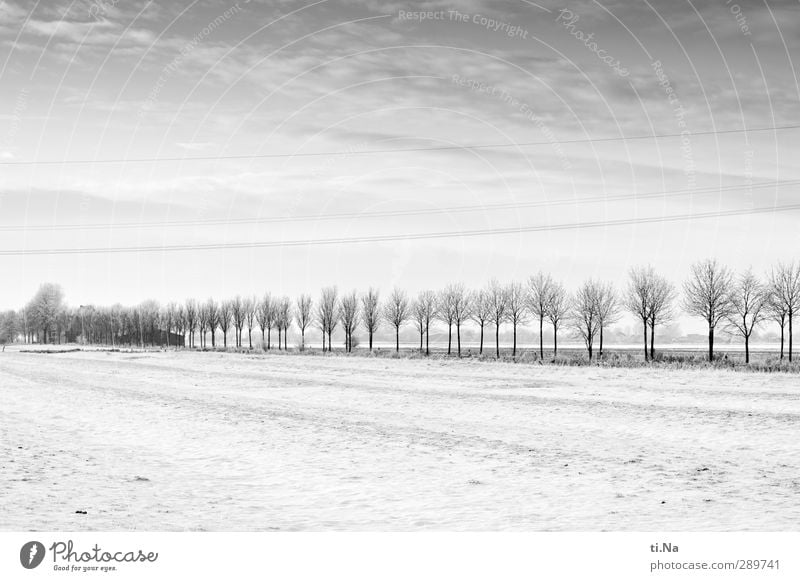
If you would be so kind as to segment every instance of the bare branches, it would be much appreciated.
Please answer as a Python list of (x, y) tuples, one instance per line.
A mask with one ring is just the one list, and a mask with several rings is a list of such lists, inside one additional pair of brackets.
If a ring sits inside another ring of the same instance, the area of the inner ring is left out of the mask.
[(328, 342), (328, 351), (332, 351), (332, 334), (339, 320), (339, 315), (338, 290), (336, 286), (323, 288), (320, 301), (318, 305), (317, 314), (318, 324), (323, 334), (323, 352), (325, 349), (325, 337), (327, 334)]
[(373, 347), (373, 338), (380, 325), (381, 315), (379, 299), (379, 292), (375, 289), (371, 287), (366, 294), (361, 297), (361, 315), (366, 332), (367, 330), (369, 341), (369, 350), (372, 351)]
[(558, 332), (568, 315), (570, 305), (567, 292), (562, 283), (553, 283), (547, 296), (546, 316), (553, 328), (554, 338), (554, 360), (557, 356), (557, 342)]
[[(793, 322), (794, 316), (800, 309), (800, 263), (794, 262), (789, 264), (779, 264), (771, 273), (769, 285), (770, 301), (770, 308), (773, 318), (779, 317), (788, 322), (789, 354), (790, 363), (793, 357)], [(781, 360), (783, 357), (784, 324), (781, 324)]]
[(692, 266), (689, 279), (684, 283), (684, 308), (688, 314), (703, 318), (707, 323), (709, 331), (709, 361), (713, 360), (714, 331), (719, 323), (730, 315), (732, 311), (729, 292), (733, 282), (733, 278), (729, 269), (719, 264), (716, 260), (710, 259), (696, 263)]
[(552, 278), (540, 271), (536, 275), (529, 278), (528, 283), (527, 307), (531, 314), (538, 320), (539, 324), (540, 359), (544, 360), (543, 347), (543, 333), (544, 321), (547, 315), (549, 296), (554, 285)]
[(313, 302), (311, 296), (306, 294), (301, 294), (297, 299), (295, 316), (297, 324), (301, 332), (301, 350), (305, 350), (305, 332), (312, 321), (312, 306)]
[(581, 285), (573, 298), (573, 325), (583, 339), (587, 349), (589, 360), (592, 361), (594, 340), (600, 329), (600, 307), (602, 291), (602, 285), (595, 281), (589, 280)]
[(761, 321), (767, 299), (766, 289), (753, 274), (750, 269), (740, 276), (735, 285), (731, 290), (729, 296), (731, 308), (727, 318), (730, 327), (743, 337), (745, 342), (745, 362), (749, 364), (749, 344), (750, 338), (755, 328)]
[(339, 311), (342, 325), (345, 332), (345, 348), (346, 352), (352, 352), (353, 344), (353, 335), (360, 322), (359, 301), (356, 291), (352, 291), (351, 293), (342, 297), (340, 303)]
[(399, 332), (403, 323), (407, 321), (410, 316), (409, 302), (405, 291), (395, 288), (389, 298), (383, 310), (384, 319), (395, 328), (396, 340), (396, 351), (399, 351)]
[(487, 290), (487, 295), (490, 307), (490, 317), (495, 326), (496, 344), (496, 357), (500, 358), (499, 339), (500, 325), (507, 320), (508, 310), (508, 294), (506, 288), (501, 286), (494, 278), (489, 284)]

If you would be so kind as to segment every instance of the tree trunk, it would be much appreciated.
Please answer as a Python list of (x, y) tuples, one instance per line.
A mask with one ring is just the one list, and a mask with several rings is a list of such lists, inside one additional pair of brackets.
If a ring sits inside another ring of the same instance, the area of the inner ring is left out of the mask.
[(746, 364), (749, 364), (750, 360), (749, 351), (749, 335), (745, 335), (745, 348)]
[(429, 347), (429, 338), (430, 340), (429, 333), (429, 324), (427, 324), (426, 327), (426, 356), (430, 354)]
[(422, 353), (423, 349), (424, 330), (421, 326), (420, 329), (420, 349), (419, 347), (420, 353)]
[(781, 325), (781, 329), (780, 358), (782, 361), (784, 358), (784, 345), (785, 339), (784, 341), (785, 333), (785, 323)]
[(714, 334), (714, 330), (713, 327), (709, 326), (709, 362), (713, 361), (714, 357), (713, 352)]
[(447, 351), (448, 356), (451, 355), (452, 332), (452, 323), (448, 323), (448, 353)]
[(460, 323), (456, 323), (457, 331), (457, 346), (458, 356), (460, 359), (461, 355), (461, 350), (460, 329)]
[(587, 346), (588, 352), (588, 357), (590, 362), (592, 361), (593, 353), (593, 349), (592, 344), (588, 344)]
[(496, 325), (496, 358), (498, 358), (498, 360), (500, 356), (499, 345), (499, 321)]
[(512, 357), (516, 358), (516, 347), (517, 343), (516, 338), (517, 325), (515, 322), (512, 327), (513, 327), (513, 342), (512, 353)]
[(554, 362), (557, 356), (557, 328), (555, 324), (553, 325), (554, 329)]
[(543, 321), (544, 317), (540, 315), (540, 360), (543, 360)]
[(603, 337), (604, 325), (600, 324), (599, 337), (599, 348), (598, 355), (602, 360), (603, 352)]
[(252, 331), (249, 327), (248, 331), (249, 345), (249, 349), (251, 350), (253, 349), (252, 342)]
[(324, 330), (322, 333), (322, 352), (324, 353), (326, 349), (326, 335)]
[(643, 324), (644, 346), (644, 356), (645, 362), (648, 361), (648, 349), (647, 324), (647, 320), (643, 318)]
[(288, 327), (287, 325), (284, 329), (284, 350), (288, 350)]
[(281, 350), (282, 348), (282, 329), (279, 325), (278, 327), (278, 349)]
[(479, 355), (482, 355), (484, 339), (484, 324), (483, 321), (480, 325), (480, 340)]
[(373, 332), (374, 331), (370, 330), (369, 335), (369, 349), (371, 353), (373, 349)]
[(793, 312), (790, 311), (788, 315), (788, 336), (789, 340), (788, 359), (791, 364), (793, 357)]
[(331, 352), (332, 352), (332, 329), (329, 329), (328, 334), (328, 351)]
[(399, 324), (396, 328), (396, 352), (400, 353), (399, 352)]
[(301, 330), (301, 350), (303, 351), (305, 350), (305, 346), (304, 333), (305, 332), (304, 328), (302, 329)]
[(655, 325), (655, 321), (651, 321), (651, 325), (650, 348), (650, 357), (651, 361), (655, 361), (654, 339)]

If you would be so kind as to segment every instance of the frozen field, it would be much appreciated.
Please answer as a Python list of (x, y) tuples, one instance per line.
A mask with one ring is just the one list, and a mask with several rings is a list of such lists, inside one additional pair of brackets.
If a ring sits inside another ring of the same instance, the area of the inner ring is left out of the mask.
[(78, 352), (46, 355), (0, 352), (0, 529), (11, 530), (690, 530), (800, 530), (800, 384), (798, 376), (686, 370), (652, 373), (645, 369), (559, 368), (463, 361), (432, 361), (306, 356), (253, 356), (212, 353), (132, 353)]

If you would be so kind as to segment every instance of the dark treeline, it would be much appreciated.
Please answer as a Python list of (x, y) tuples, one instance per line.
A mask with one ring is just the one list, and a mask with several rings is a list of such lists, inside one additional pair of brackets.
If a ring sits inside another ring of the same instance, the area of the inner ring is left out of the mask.
[[(656, 329), (673, 321), (680, 313), (703, 319), (708, 329), (708, 359), (714, 361), (714, 335), (720, 330), (740, 337), (745, 347), (745, 362), (750, 362), (750, 339), (757, 328), (770, 323), (780, 328), (780, 358), (793, 358), (793, 318), (800, 305), (800, 263), (778, 264), (762, 279), (749, 270), (737, 274), (715, 260), (704, 260), (693, 265), (680, 291), (651, 267), (632, 268), (621, 290), (606, 281), (587, 280), (571, 293), (551, 276), (540, 272), (523, 283), (500, 284), (494, 279), (483, 289), (469, 290), (462, 284), (452, 284), (439, 291), (423, 291), (413, 298), (397, 287), (385, 298), (376, 289), (341, 294), (335, 286), (323, 288), (317, 300), (304, 293), (294, 300), (269, 294), (219, 301), (213, 299), (161, 305), (150, 299), (136, 306), (66, 306), (60, 286), (50, 283), (43, 284), (28, 304), (20, 310), (0, 313), (0, 342), (55, 343), (78, 343), (138, 347), (287, 349), (290, 328), (299, 333), (299, 349), (305, 349), (307, 334), (314, 332), (322, 339), (322, 351), (332, 351), (334, 332), (340, 328), (344, 334), (343, 350), (350, 352), (365, 338), (371, 351), (375, 334), (382, 327), (390, 329), (399, 352), (401, 330), (411, 324), (419, 336), (419, 352), (430, 354), (430, 331), (435, 324), (448, 330), (447, 353), (461, 355), (462, 328), (469, 324), (480, 331), (480, 353), (491, 348), (499, 359), (501, 326), (512, 331), (511, 357), (517, 356), (517, 331), (524, 326), (535, 326), (539, 336), (539, 358), (557, 357), (559, 333), (568, 330), (583, 340), (589, 360), (603, 356), (604, 334), (627, 311), (640, 322), (644, 361), (656, 359)], [(552, 330), (552, 345), (544, 346), (544, 329)]]

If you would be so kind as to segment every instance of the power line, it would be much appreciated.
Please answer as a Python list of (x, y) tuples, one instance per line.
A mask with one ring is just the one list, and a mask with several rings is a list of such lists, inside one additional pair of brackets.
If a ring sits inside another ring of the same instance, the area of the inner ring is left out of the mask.
[(366, 212), (347, 212), (317, 215), (313, 214), (305, 214), (290, 216), (172, 221), (131, 222), (113, 223), (36, 225), (24, 226), (0, 226), (0, 232), (23, 231), (52, 231), (157, 228), (172, 228), (222, 225), (227, 226), (247, 224), (280, 223), (350, 219), (369, 219), (374, 218), (416, 216), (520, 209), (630, 200), (641, 200), (676, 196), (695, 195), (702, 195), (746, 189), (756, 189), (794, 185), (800, 184), (800, 179), (794, 180), (779, 180), (691, 189), (665, 190), (633, 194), (620, 194), (608, 196), (596, 196), (558, 200), (542, 200), (527, 202), (514, 202), (480, 205), (468, 205), (410, 210), (393, 210)]
[(680, 133), (652, 134), (566, 140), (554, 140), (512, 143), (476, 144), (406, 148), (353, 151), (284, 153), (172, 157), (131, 158), (61, 160), (25, 161), (8, 161), (0, 162), (0, 166), (88, 165), (93, 164), (183, 162), (202, 161), (235, 160), (315, 157), (326, 156), (355, 156), (394, 153), (431, 152), (455, 150), (466, 150), (527, 147), (544, 145), (594, 143), (682, 137), (764, 132), (800, 129), (800, 125), (785, 125), (746, 129), (713, 130), (700, 132)]
[(386, 242), (395, 241), (470, 237), (597, 228), (654, 223), (663, 223), (754, 214), (773, 213), (800, 210), (800, 203), (780, 206), (655, 217), (533, 226), (412, 234), (368, 236), (358, 237), (255, 242), (176, 245), (96, 248), (67, 248), (0, 250), (0, 256), (21, 256), (44, 255), (141, 253), (163, 252), (222, 250), (331, 245)]

